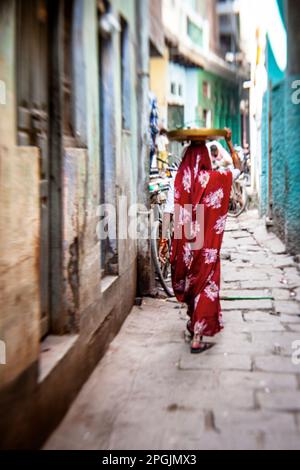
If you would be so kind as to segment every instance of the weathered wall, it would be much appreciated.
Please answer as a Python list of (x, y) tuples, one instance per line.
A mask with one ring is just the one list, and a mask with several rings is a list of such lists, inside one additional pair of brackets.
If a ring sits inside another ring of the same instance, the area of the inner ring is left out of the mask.
[[(84, 243), (86, 243), (85, 224), (85, 197), (87, 173), (86, 172), (86, 163), (88, 160), (88, 151), (81, 149), (66, 148), (64, 156), (64, 179), (63, 192), (64, 196), (63, 201), (64, 226), (63, 241), (64, 250), (63, 263), (65, 290), (64, 303), (67, 316), (66, 321), (66, 330), (73, 333), (80, 331), (80, 313), (85, 307), (83, 301), (84, 297), (85, 279), (82, 279), (81, 271), (84, 267), (82, 262), (85, 260)], [(95, 270), (97, 275), (99, 271), (99, 264)], [(97, 252), (97, 258), (99, 261), (99, 255)], [(79, 290), (81, 285), (82, 292)]]
[[(137, 188), (138, 154), (137, 121), (138, 114), (137, 105), (137, 75), (136, 55), (135, 53), (137, 44), (135, 35), (136, 31), (135, 27), (136, 19), (135, 3), (133, 0), (125, 3), (120, 0), (116, 0), (115, 6), (128, 23), (130, 30), (130, 60), (131, 80), (129, 92), (130, 94), (130, 100), (131, 116), (134, 116), (130, 124), (130, 130), (122, 130), (122, 124), (121, 105), (117, 106), (116, 111), (116, 115), (118, 130), (117, 151), (116, 174), (117, 181), (116, 192), (117, 202), (123, 197), (127, 197), (127, 213), (131, 206), (137, 203)], [(136, 259), (136, 254), (137, 240), (132, 240), (129, 236), (125, 239), (119, 239), (118, 243), (119, 259), (119, 271), (120, 275), (125, 275), (130, 260)], [(121, 78), (120, 69), (115, 71), (118, 77), (116, 84), (116, 96), (119, 103), (121, 102), (120, 87)], [(120, 43), (116, 37), (115, 52), (120, 55)], [(124, 233), (124, 226), (119, 225), (118, 230)], [(123, 217), (119, 219), (122, 224)], [(119, 216), (122, 215), (118, 212)]]
[[(99, 296), (100, 280), (100, 241), (96, 238), (97, 218), (97, 210), (100, 200), (100, 137), (99, 124), (100, 120), (99, 113), (99, 90), (98, 45), (97, 41), (98, 37), (95, 0), (90, 1), (84, 0), (83, 39), (83, 53), (85, 69), (86, 95), (86, 114), (87, 120), (86, 125), (87, 133), (88, 155), (85, 164), (84, 199), (84, 232), (81, 238), (80, 247), (80, 308), (84, 313), (95, 301), (95, 295)], [(99, 312), (96, 308), (92, 315), (98, 318)], [(80, 321), (82, 322), (85, 315), (83, 313)]]

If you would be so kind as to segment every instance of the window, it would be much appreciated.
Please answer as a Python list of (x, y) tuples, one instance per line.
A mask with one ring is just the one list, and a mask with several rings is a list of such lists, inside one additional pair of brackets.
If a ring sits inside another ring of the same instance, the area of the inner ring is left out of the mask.
[(203, 92), (203, 97), (209, 99), (211, 98), (211, 86), (209, 82), (205, 81), (203, 81), (203, 86), (202, 84)]
[(121, 64), (121, 85), (122, 107), (122, 128), (125, 130), (130, 130), (131, 126), (131, 97), (130, 88), (131, 84), (130, 75), (130, 50), (129, 27), (127, 22), (122, 16), (120, 20), (121, 25), (120, 42)]
[(230, 34), (222, 34), (221, 32), (220, 37), (220, 42), (223, 53), (225, 53), (231, 51), (232, 51), (232, 39)]
[(231, 16), (228, 14), (223, 14), (219, 16), (219, 19), (220, 29), (223, 30), (223, 28), (228, 28), (230, 32), (230, 29), (232, 26)]
[(180, 85), (178, 87), (178, 94), (181, 98), (183, 95), (183, 87), (184, 86)]
[(187, 33), (190, 38), (197, 46), (202, 47), (203, 47), (203, 30), (197, 25), (188, 18), (187, 21)]
[(168, 125), (169, 129), (183, 128), (184, 124), (184, 108), (183, 106), (175, 105), (169, 105), (168, 108)]

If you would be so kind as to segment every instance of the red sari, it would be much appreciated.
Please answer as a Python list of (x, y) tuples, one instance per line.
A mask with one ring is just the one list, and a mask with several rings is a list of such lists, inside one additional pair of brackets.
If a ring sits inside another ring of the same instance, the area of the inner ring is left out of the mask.
[[(192, 228), (191, 236), (185, 229), (181, 239), (173, 237), (171, 253), (172, 277), (173, 288), (178, 301), (188, 304), (188, 313), (191, 319), (189, 323), (189, 329), (195, 333), (205, 336), (215, 336), (223, 327), (219, 293), (220, 289), (220, 253), (228, 211), (232, 180), (232, 171), (213, 171), (210, 158), (205, 143), (202, 144), (193, 144), (187, 149), (175, 180), (175, 229), (181, 226)], [(198, 205), (203, 205), (204, 213), (204, 225), (200, 228), (196, 218), (196, 209)], [(191, 244), (191, 237), (202, 230), (203, 246), (196, 247)], [(185, 211), (184, 207), (192, 207), (191, 211)]]

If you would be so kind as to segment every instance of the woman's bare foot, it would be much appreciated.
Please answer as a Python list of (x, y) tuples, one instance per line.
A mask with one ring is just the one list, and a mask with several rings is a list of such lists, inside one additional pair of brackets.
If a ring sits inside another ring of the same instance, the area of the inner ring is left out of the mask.
[(191, 353), (194, 354), (199, 354), (205, 351), (206, 351), (207, 347), (206, 343), (203, 343), (203, 337), (199, 335), (195, 334), (192, 340), (191, 347)]

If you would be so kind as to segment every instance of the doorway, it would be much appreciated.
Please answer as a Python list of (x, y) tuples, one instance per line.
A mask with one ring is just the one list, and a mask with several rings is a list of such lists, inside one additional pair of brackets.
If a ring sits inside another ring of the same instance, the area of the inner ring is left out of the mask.
[(17, 5), (17, 75), (16, 79), (17, 91), (17, 135), (18, 145), (38, 147), (40, 152), (40, 219), (41, 223), (40, 230), (40, 263), (39, 268), (41, 313), (40, 322), (40, 335), (42, 339), (49, 331), (50, 327), (49, 302), (49, 156), (49, 68), (50, 64), (49, 47), (49, 19), (48, 2), (44, 0), (18, 0)]

